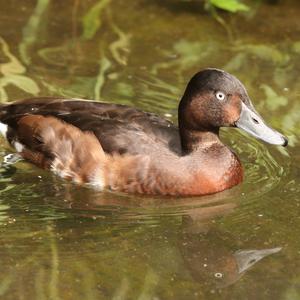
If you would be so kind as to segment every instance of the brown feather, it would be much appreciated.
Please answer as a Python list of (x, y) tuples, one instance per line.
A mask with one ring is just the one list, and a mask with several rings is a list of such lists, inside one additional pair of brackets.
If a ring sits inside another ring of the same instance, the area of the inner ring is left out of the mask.
[(56, 173), (65, 178), (71, 179), (77, 182), (88, 182), (88, 178), (94, 171), (98, 165), (105, 161), (105, 155), (99, 142), (93, 134), (89, 132), (83, 132), (79, 129), (69, 124), (67, 124), (53, 117), (47, 117), (36, 115), (27, 115), (19, 120), (17, 132), (19, 141), (26, 146), (21, 155), (32, 162), (46, 168), (50, 168)]
[[(186, 158), (167, 153), (154, 151), (151, 155), (133, 155), (105, 154), (97, 138), (91, 132), (84, 132), (77, 128), (53, 117), (47, 117), (36, 115), (27, 115), (19, 120), (17, 133), (19, 139), (25, 146), (22, 152), (23, 157), (44, 168), (49, 168), (55, 173), (64, 178), (72, 180), (78, 183), (90, 183), (98, 186), (102, 189), (106, 187), (115, 190), (134, 193), (172, 195), (197, 195), (212, 193), (226, 188), (229, 184), (234, 186), (240, 179), (239, 175), (230, 184), (219, 174), (214, 174), (215, 165), (211, 162), (205, 162), (205, 152), (194, 158), (196, 161), (203, 160), (202, 165), (205, 171), (191, 171), (189, 165), (193, 166), (193, 161), (187, 164)], [(235, 162), (235, 158), (231, 152), (225, 152), (224, 161), (228, 163), (223, 167), (227, 170), (233, 167), (232, 171), (239, 170), (239, 163), (230, 167), (230, 163)], [(224, 147), (216, 145), (210, 152), (217, 156), (221, 155)], [(214, 181), (210, 182), (213, 174)]]

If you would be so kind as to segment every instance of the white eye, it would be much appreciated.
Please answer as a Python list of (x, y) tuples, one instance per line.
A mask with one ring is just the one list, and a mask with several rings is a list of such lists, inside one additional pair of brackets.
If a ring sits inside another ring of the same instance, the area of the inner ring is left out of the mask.
[(224, 100), (225, 98), (225, 94), (222, 92), (218, 91), (216, 94), (217, 99), (220, 100)]

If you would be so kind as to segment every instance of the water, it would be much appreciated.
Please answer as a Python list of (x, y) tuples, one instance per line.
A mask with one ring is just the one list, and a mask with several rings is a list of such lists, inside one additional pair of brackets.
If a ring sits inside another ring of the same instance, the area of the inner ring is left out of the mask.
[[(103, 101), (127, 104), (164, 115), (176, 122), (176, 106), (187, 81), (196, 71), (209, 66), (223, 68), (239, 77), (245, 84), (256, 107), (269, 123), (289, 137), (290, 146), (285, 149), (264, 144), (235, 129), (222, 130), (222, 138), (241, 156), (247, 176), (243, 184), (228, 191), (208, 197), (182, 198), (139, 197), (112, 193), (101, 193), (63, 181), (24, 162), (19, 162), (12, 166), (0, 168), (0, 232), (1, 248), (0, 299), (246, 299), (300, 299), (300, 196), (300, 145), (298, 137), (300, 133), (299, 71), (300, 67), (300, 5), (297, 0), (282, 1), (278, 4), (256, 5), (250, 13), (240, 16), (222, 14), (226, 24), (226, 29), (203, 11), (201, 2), (132, 0), (128, 2), (104, 0), (98, 1), (0, 0), (0, 92), (1, 102), (39, 95), (58, 95), (99, 99)], [(1, 139), (0, 161), (12, 150)]]

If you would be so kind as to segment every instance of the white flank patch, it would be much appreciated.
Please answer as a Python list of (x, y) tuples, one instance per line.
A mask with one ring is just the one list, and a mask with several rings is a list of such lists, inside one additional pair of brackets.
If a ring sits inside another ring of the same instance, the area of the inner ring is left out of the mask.
[(55, 174), (61, 177), (64, 177), (65, 173), (64, 175), (64, 170), (61, 169), (61, 164), (60, 159), (59, 161), (56, 157), (52, 162), (51, 165), (50, 170)]
[[(63, 165), (60, 159), (56, 158), (52, 161), (51, 165), (50, 170), (56, 175), (63, 178), (70, 178), (73, 182), (77, 184), (81, 184), (83, 183), (78, 176), (67, 167), (66, 168), (62, 167)], [(99, 191), (101, 191), (106, 187), (104, 173), (103, 174), (103, 169), (99, 167), (99, 168), (94, 169), (94, 170), (89, 178), (88, 182), (83, 182), (85, 183), (90, 186), (91, 186)]]
[(5, 165), (9, 165), (17, 163), (18, 161), (22, 160), (22, 158), (19, 154), (15, 153), (11, 153), (4, 156), (3, 162)]
[(17, 152), (22, 152), (24, 148), (24, 147), (20, 142), (16, 141), (12, 143), (14, 144), (13, 145)]
[(51, 165), (50, 170), (56, 175), (60, 177), (65, 179), (66, 178), (71, 178), (74, 182), (75, 178), (74, 174), (68, 167), (64, 167), (60, 159), (56, 158), (52, 161)]
[(7, 135), (8, 125), (5, 124), (0, 122), (0, 133), (4, 136), (2, 137), (7, 138)]
[(104, 190), (104, 189), (106, 186), (104, 174), (102, 168), (98, 167), (100, 168), (96, 168), (96, 171), (95, 169), (93, 173), (92, 171), (92, 176), (90, 176), (88, 184), (92, 186), (96, 189), (100, 191)]

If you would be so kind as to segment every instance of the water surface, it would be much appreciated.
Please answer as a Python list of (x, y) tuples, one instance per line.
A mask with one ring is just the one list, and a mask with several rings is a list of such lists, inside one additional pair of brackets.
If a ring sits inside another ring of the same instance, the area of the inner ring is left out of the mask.
[[(41, 95), (89, 98), (131, 105), (163, 115), (175, 122), (177, 105), (186, 83), (195, 72), (206, 67), (223, 68), (239, 77), (245, 84), (256, 107), (269, 123), (289, 137), (290, 146), (285, 149), (264, 144), (235, 129), (222, 130), (222, 137), (240, 156), (245, 168), (245, 180), (243, 184), (223, 193), (207, 197), (183, 198), (140, 197), (111, 193), (101, 193), (63, 181), (24, 162), (0, 168), (0, 257), (1, 262), (0, 299), (269, 299), (300, 299), (300, 293), (300, 145), (298, 137), (300, 133), (299, 71), (300, 67), (300, 4), (295, 0), (282, 1), (278, 4), (259, 4), (245, 15), (222, 15), (226, 24), (225, 28), (204, 11), (200, 1), (91, 0), (87, 1), (14, 0), (8, 1), (0, 0), (0, 98), (1, 102)], [(2, 139), (0, 145), (0, 162), (12, 151)]]

